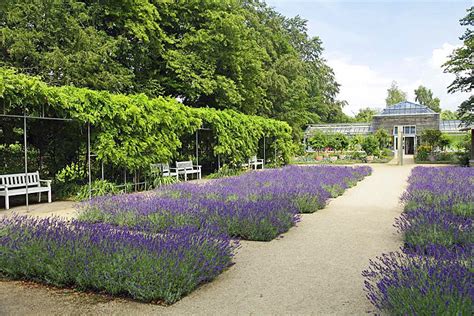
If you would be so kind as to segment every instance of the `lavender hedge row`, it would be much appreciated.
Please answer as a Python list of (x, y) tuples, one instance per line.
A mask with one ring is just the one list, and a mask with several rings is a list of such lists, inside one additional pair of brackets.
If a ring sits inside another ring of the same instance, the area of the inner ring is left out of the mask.
[(474, 233), (473, 229), (474, 203), (474, 168), (442, 167), (438, 168), (416, 167), (410, 176), (408, 188), (401, 198), (406, 210), (396, 221), (395, 225), (404, 237), (405, 244), (401, 251), (383, 255), (370, 262), (370, 267), (362, 273), (366, 278), (365, 285), (369, 300), (377, 307), (397, 315), (467, 315), (472, 313), (474, 292), (473, 281), (473, 257)]
[(305, 167), (289, 166), (284, 168), (250, 172), (240, 176), (215, 180), (201, 185), (182, 183), (170, 186), (148, 194), (123, 195), (97, 198), (79, 205), (80, 220), (92, 222), (104, 222), (121, 226), (127, 226), (137, 230), (157, 233), (173, 227), (191, 226), (200, 229), (212, 228), (222, 234), (249, 240), (268, 241), (285, 232), (299, 220), (299, 213), (313, 212), (323, 207), (328, 199), (336, 196), (371, 172), (369, 167), (339, 167), (325, 166)]
[(75, 221), (65, 222), (55, 218), (42, 219), (20, 216), (0, 219), (0, 275), (16, 278), (30, 279), (61, 287), (73, 287), (83, 290), (93, 290), (115, 295), (123, 295), (144, 301), (152, 301), (161, 300), (168, 303), (176, 301), (202, 283), (211, 280), (219, 274), (231, 263), (233, 249), (237, 246), (236, 242), (231, 243), (228, 237), (188, 227), (167, 231), (161, 234), (147, 234), (122, 228), (113, 227), (107, 224), (94, 224)]

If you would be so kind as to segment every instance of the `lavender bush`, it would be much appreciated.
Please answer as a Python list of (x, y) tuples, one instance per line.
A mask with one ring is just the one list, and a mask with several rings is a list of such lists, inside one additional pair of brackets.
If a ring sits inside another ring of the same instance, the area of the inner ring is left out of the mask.
[(431, 210), (418, 209), (401, 215), (396, 221), (395, 225), (399, 232), (403, 233), (406, 247), (413, 248), (433, 244), (442, 245), (448, 247), (473, 244), (474, 240), (473, 222), (471, 218), (455, 215), (450, 213)]
[(327, 166), (310, 166), (304, 167), (289, 166), (279, 169), (269, 169), (257, 172), (250, 172), (240, 176), (220, 179), (209, 183), (203, 186), (198, 186), (188, 183), (182, 183), (171, 186), (160, 192), (161, 195), (186, 197), (191, 199), (205, 197), (213, 199), (230, 200), (234, 199), (259, 201), (279, 199), (292, 201), (300, 213), (311, 213), (324, 207), (329, 197), (336, 197), (343, 193), (347, 188), (352, 186), (371, 173), (371, 168), (367, 166), (351, 167)]
[(473, 245), (474, 169), (455, 167), (428, 168), (423, 167), (413, 168), (409, 181), (409, 187), (401, 198), (405, 205), (405, 212), (396, 221), (395, 225), (404, 236), (405, 244), (401, 251), (382, 255), (370, 263), (370, 267), (362, 273), (366, 277), (365, 286), (369, 300), (377, 307), (394, 314), (433, 315), (467, 315), (472, 313), (472, 304), (474, 289), (472, 285), (473, 275), (472, 265), (473, 261)]
[(420, 208), (425, 209), (429, 209), (441, 212), (450, 212), (459, 215), (468, 216), (472, 217), (474, 213), (474, 169), (470, 168), (452, 167), (441, 167), (437, 168), (427, 167), (415, 167), (408, 181), (409, 185), (408, 188), (402, 196), (402, 201), (405, 205), (406, 212)]
[(301, 167), (291, 166), (280, 169), (274, 169), (248, 173), (241, 176), (216, 180), (200, 185), (189, 183), (180, 183), (146, 194), (95, 198), (79, 205), (81, 220), (92, 222), (104, 222), (122, 226), (127, 226), (137, 230), (157, 233), (173, 227), (191, 226), (200, 229), (212, 227), (217, 231), (235, 237), (251, 240), (267, 241), (273, 239), (293, 226), (299, 219), (298, 212), (313, 212), (324, 206), (329, 197), (338, 195), (371, 172), (369, 167)]
[(148, 234), (115, 227), (105, 224), (94, 224), (75, 221), (65, 222), (55, 218), (39, 219), (21, 216), (0, 219), (0, 274), (8, 277), (34, 280), (61, 287), (70, 286), (80, 289), (104, 292), (114, 295), (126, 295), (138, 300), (147, 301), (163, 300), (168, 303), (173, 303), (202, 283), (211, 280), (223, 271), (231, 263), (233, 248), (238, 245), (231, 243), (227, 237), (189, 227), (166, 231), (161, 234)]
[(467, 253), (465, 249), (458, 249), (456, 253), (441, 246), (432, 245), (427, 248), (429, 255), (421, 255), (417, 252), (411, 252), (406, 250), (385, 254), (370, 262), (370, 267), (361, 274), (366, 278), (365, 285), (369, 299), (379, 310), (386, 310), (395, 315), (470, 315), (472, 311), (472, 294), (474, 290), (472, 279), (472, 272), (469, 259), (472, 254)]

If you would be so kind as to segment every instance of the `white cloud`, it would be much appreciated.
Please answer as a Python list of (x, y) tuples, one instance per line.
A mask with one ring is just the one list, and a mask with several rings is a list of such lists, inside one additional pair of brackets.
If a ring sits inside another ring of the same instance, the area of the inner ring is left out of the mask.
[(339, 98), (348, 102), (348, 104), (344, 109), (344, 113), (351, 115), (356, 114), (359, 109), (366, 107), (383, 107), (387, 89), (390, 85), (391, 79), (386, 77), (372, 69), (367, 65), (360, 65), (352, 63), (348, 58), (336, 58), (334, 59), (329, 59), (328, 63), (334, 70), (337, 82), (341, 85)]
[(414, 91), (420, 84), (430, 88), (435, 96), (440, 98), (442, 108), (446, 109), (455, 110), (461, 102), (468, 98), (468, 93), (447, 94), (447, 87), (455, 78), (454, 74), (444, 73), (442, 65), (447, 61), (448, 57), (457, 46), (449, 43), (444, 43), (438, 48), (433, 49), (428, 56), (407, 56), (398, 61), (387, 62), (388, 66), (380, 66), (377, 70), (374, 66), (354, 63), (350, 57), (338, 55), (328, 59), (328, 63), (334, 70), (337, 82), (341, 84), (339, 98), (348, 102), (344, 112), (350, 115), (357, 113), (360, 108), (367, 107), (379, 108), (384, 107), (387, 90), (393, 80), (397, 81), (400, 88), (407, 93), (408, 100), (414, 101)]
[(459, 47), (459, 46), (452, 45), (448, 43), (444, 43), (441, 48), (437, 48), (432, 51), (432, 55), (429, 61), (429, 63), (432, 67), (436, 69), (441, 68), (444, 63), (448, 60), (448, 56), (452, 54), (453, 50)]

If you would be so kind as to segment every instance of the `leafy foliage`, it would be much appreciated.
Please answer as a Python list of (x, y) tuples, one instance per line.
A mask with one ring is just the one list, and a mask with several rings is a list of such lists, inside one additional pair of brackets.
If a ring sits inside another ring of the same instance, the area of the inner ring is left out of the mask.
[(288, 122), (291, 127), (294, 139), (301, 139), (302, 126), (310, 122), (332, 122), (348, 119), (341, 110), (344, 103), (335, 99), (339, 87), (334, 78), (334, 74), (321, 55), (323, 50), (321, 40), (308, 34), (306, 21), (298, 17), (286, 18), (259, 0), (223, 0), (155, 1), (149, 0), (113, 1), (67, 0), (61, 1), (31, 0), (5, 0), (0, 3), (0, 65), (13, 67), (26, 74), (37, 75), (48, 84), (59, 86), (68, 85), (125, 94), (143, 93), (152, 99), (164, 95), (181, 99), (185, 105), (192, 107), (210, 107), (218, 109), (230, 109), (248, 114), (274, 118)]
[(391, 141), (391, 136), (387, 131), (386, 129), (380, 128), (374, 134), (374, 135), (378, 142), (379, 149), (383, 149), (388, 147), (390, 145)]
[(366, 154), (370, 156), (375, 155), (378, 153), (379, 149), (379, 142), (377, 138), (373, 135), (369, 135), (365, 137), (361, 145)]
[(405, 92), (400, 89), (397, 84), (397, 82), (393, 81), (390, 88), (386, 90), (388, 94), (385, 101), (387, 106), (393, 105), (406, 100), (407, 96)]
[(377, 114), (378, 112), (377, 110), (367, 107), (368, 108), (363, 108), (359, 110), (354, 119), (357, 122), (364, 122), (368, 123), (372, 121), (373, 116)]
[[(90, 193), (92, 197), (118, 194), (120, 191), (115, 184), (110, 182), (106, 180), (96, 180), (91, 183), (91, 189)], [(75, 199), (79, 201), (85, 200), (89, 198), (89, 187), (90, 186), (86, 185), (81, 186), (76, 194)]]
[(459, 118), (457, 113), (449, 110), (442, 110), (441, 114), (440, 115), (441, 120), (458, 120)]
[[(467, 11), (467, 15), (459, 21), (462, 26), (467, 26), (465, 33), (460, 38), (463, 42), (463, 46), (455, 50), (448, 61), (444, 64), (446, 72), (452, 73), (456, 75), (456, 79), (451, 84), (448, 88), (448, 92), (453, 93), (460, 91), (467, 92), (471, 92), (474, 86), (474, 62), (473, 58), (474, 52), (474, 30), (468, 28), (474, 26), (474, 6), (471, 6)], [(458, 111), (459, 116), (464, 123), (469, 124), (474, 123), (474, 96), (471, 96), (460, 105)]]
[(436, 129), (426, 129), (422, 131), (421, 138), (421, 143), (428, 146), (432, 152), (436, 147), (440, 146), (441, 147), (444, 143), (443, 136), (442, 132)]
[(415, 96), (415, 101), (419, 103), (428, 107), (434, 111), (438, 113), (441, 112), (440, 101), (441, 100), (437, 97), (433, 98), (433, 94), (431, 90), (421, 85), (416, 89), (414, 90)]
[(0, 97), (9, 113), (20, 113), (38, 114), (44, 111), (47, 115), (69, 117), (83, 123), (92, 124), (93, 150), (101, 161), (132, 170), (143, 168), (158, 161), (168, 161), (177, 154), (177, 149), (182, 145), (180, 140), (183, 135), (193, 134), (203, 123), (215, 132), (216, 144), (213, 149), (215, 155), (221, 155), (231, 161), (244, 161), (257, 152), (259, 140), (264, 136), (272, 140), (271, 148), (277, 151), (280, 162), (288, 162), (293, 148), (290, 127), (285, 122), (242, 114), (232, 110), (217, 110), (209, 108), (190, 108), (169, 97), (159, 97), (152, 99), (142, 94), (133, 95), (113, 94), (106, 92), (68, 86), (60, 87), (50, 87), (37, 78), (15, 73), (11, 70), (0, 68)]
[(312, 137), (308, 140), (309, 145), (315, 150), (317, 151), (321, 151), (326, 147), (328, 146), (328, 135), (321, 131), (316, 131)]

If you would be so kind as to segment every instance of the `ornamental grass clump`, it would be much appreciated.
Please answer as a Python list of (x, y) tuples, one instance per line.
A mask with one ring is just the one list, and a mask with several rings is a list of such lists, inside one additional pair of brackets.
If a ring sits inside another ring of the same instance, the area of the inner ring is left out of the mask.
[(473, 308), (473, 281), (474, 274), (472, 269), (474, 240), (473, 223), (474, 193), (474, 168), (449, 167), (431, 168), (415, 167), (409, 179), (409, 186), (402, 198), (406, 210), (396, 221), (395, 226), (403, 235), (405, 243), (401, 251), (382, 255), (370, 263), (370, 268), (362, 273), (366, 277), (365, 286), (369, 300), (378, 308), (396, 315), (471, 315)]
[(57, 218), (40, 219), (22, 216), (0, 219), (0, 275), (17, 279), (27, 279), (45, 283), (60, 287), (72, 287), (82, 290), (90, 290), (115, 295), (128, 296), (139, 301), (161, 301), (172, 304), (202, 283), (212, 280), (231, 264), (233, 251), (237, 244), (230, 241), (228, 237), (190, 227), (183, 227), (179, 229), (170, 229), (161, 234), (150, 234), (103, 224), (95, 224), (76, 221), (65, 222)]

